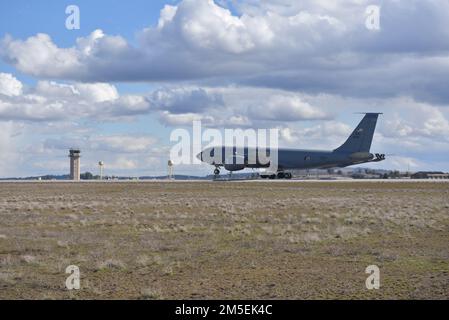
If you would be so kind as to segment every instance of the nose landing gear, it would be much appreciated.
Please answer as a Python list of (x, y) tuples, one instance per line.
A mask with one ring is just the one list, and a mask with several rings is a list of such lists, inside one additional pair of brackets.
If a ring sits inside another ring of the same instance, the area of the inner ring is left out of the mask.
[(218, 179), (220, 174), (220, 171), (218, 166), (217, 165), (214, 171), (214, 180)]

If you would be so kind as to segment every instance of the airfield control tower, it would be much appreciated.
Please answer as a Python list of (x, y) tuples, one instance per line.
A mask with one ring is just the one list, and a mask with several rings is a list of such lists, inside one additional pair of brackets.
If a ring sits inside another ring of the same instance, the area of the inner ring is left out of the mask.
[(69, 153), (70, 163), (70, 179), (74, 181), (79, 181), (80, 179), (80, 150), (78, 149), (70, 149)]

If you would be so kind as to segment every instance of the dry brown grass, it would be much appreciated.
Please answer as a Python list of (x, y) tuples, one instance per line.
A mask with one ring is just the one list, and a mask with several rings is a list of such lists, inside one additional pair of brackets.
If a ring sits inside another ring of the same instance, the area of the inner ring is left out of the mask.
[[(113, 298), (148, 299), (185, 298), (262, 298), (266, 299), (349, 298), (444, 298), (449, 298), (449, 183), (315, 182), (206, 182), (42, 183), (0, 183), (0, 298), (54, 299), (59, 298)], [(381, 290), (366, 291), (364, 269), (372, 263), (381, 267)], [(82, 290), (68, 291), (65, 287), (65, 268), (72, 264), (80, 266)]]

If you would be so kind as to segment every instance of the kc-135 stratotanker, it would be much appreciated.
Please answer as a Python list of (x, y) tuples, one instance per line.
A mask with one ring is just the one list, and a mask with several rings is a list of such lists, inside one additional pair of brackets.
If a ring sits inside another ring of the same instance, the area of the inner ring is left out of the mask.
[[(377, 162), (385, 160), (385, 154), (376, 153), (374, 154), (370, 153), (372, 141), (378, 117), (382, 113), (366, 113), (364, 117), (345, 142), (339, 147), (333, 150), (313, 150), (295, 149), (277, 148), (277, 168), (276, 172), (266, 172), (259, 175), (263, 178), (277, 179), (292, 179), (292, 174), (288, 170), (309, 169), (322, 169), (343, 167), (370, 162)], [(209, 164), (215, 166), (214, 174), (219, 176), (221, 167), (231, 172), (242, 170), (246, 168), (269, 168), (271, 163), (264, 161), (260, 161), (257, 148), (244, 147), (240, 149), (235, 147), (219, 146), (207, 148), (197, 155), (200, 160)], [(254, 161), (249, 161), (251, 152), (257, 155)], [(270, 148), (266, 148), (265, 153), (269, 157), (271, 153)]]

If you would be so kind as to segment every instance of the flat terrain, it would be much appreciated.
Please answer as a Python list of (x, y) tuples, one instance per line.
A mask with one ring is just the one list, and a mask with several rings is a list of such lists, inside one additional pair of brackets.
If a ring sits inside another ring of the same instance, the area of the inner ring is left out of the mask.
[[(449, 299), (449, 183), (417, 182), (263, 182), (172, 182), (80, 183), (39, 182), (33, 183), (0, 183), (0, 298), (55, 299), (59, 298), (82, 299), (177, 299), (230, 298), (297, 299), (323, 298), (352, 299), (380, 299), (387, 298), (408, 299)], [(78, 265), (81, 272), (81, 289), (69, 291), (65, 286), (65, 268), (70, 265)], [(380, 290), (367, 290), (365, 268), (373, 264), (380, 266)]]

